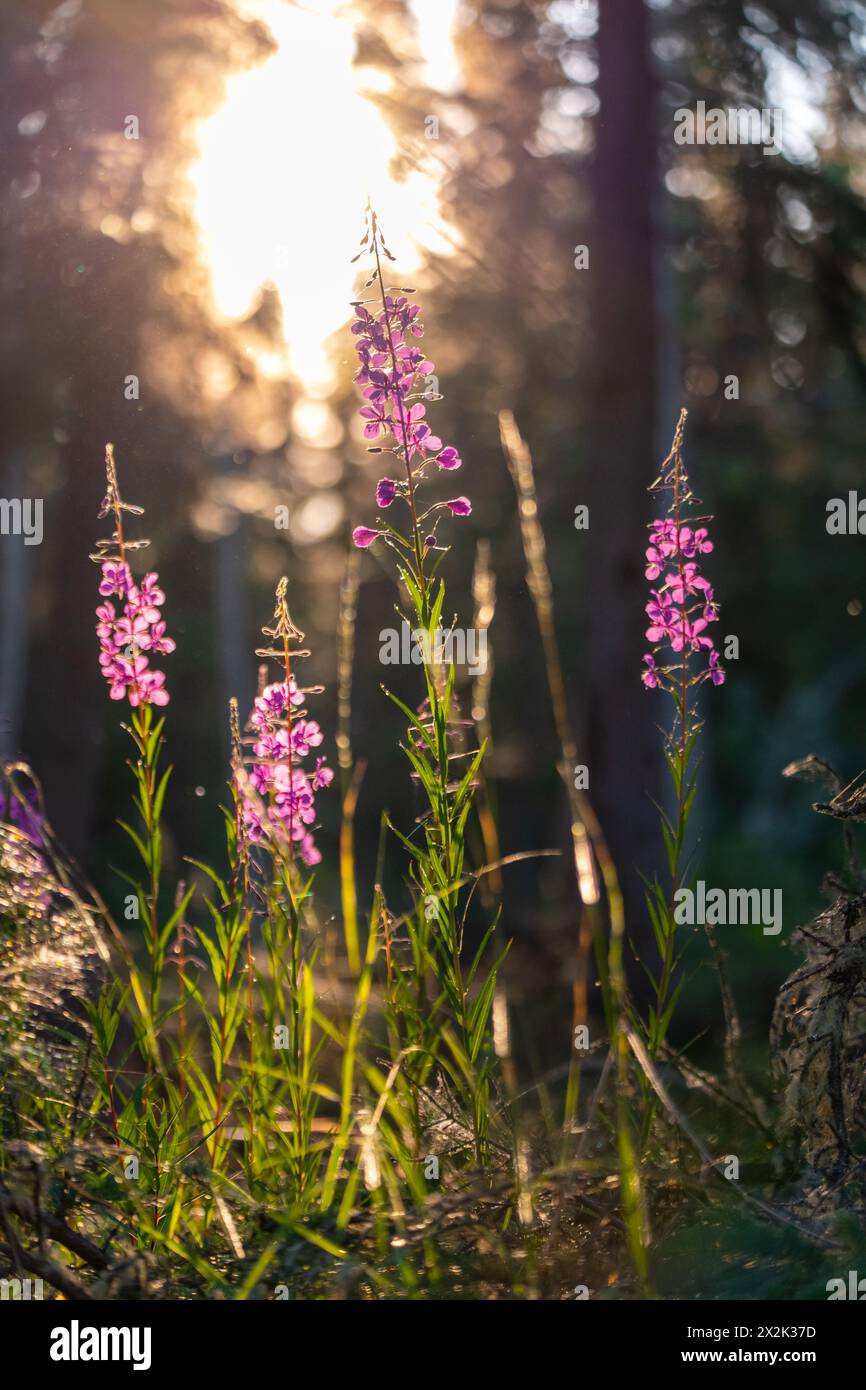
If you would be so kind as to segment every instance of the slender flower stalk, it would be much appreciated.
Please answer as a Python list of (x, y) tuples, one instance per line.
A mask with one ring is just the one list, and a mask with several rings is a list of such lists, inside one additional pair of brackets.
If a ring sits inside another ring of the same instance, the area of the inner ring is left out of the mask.
[[(135, 585), (127, 556), (150, 545), (147, 539), (128, 540), (124, 535), (123, 514), (143, 516), (143, 509), (121, 499), (112, 443), (105, 446), (106, 490), (98, 517), (113, 516), (114, 530), (109, 538), (98, 539), (92, 560), (101, 566), (100, 594), (106, 601), (96, 609), (101, 667), (113, 700), (127, 699), (132, 711), (132, 724), (128, 728), (139, 755), (133, 767), (138, 793), (136, 804), (143, 826), (143, 835), (124, 825), (146, 868), (148, 889), (140, 894), (149, 926), (147, 943), (151, 962), (150, 993), (150, 1026), (152, 1031), (159, 999), (165, 949), (159, 938), (158, 909), (162, 855), (161, 812), (170, 770), (159, 776), (163, 720), (153, 721), (153, 709), (169, 703), (164, 673), (150, 668), (150, 654), (169, 654), (176, 649), (159, 612), (165, 600), (155, 572), (147, 572), (139, 585)], [(118, 614), (112, 599), (121, 601), (124, 610)]]
[[(318, 723), (307, 716), (306, 698), (321, 693), (322, 687), (299, 687), (296, 674), (297, 662), (310, 655), (301, 645), (305, 636), (292, 621), (287, 602), (288, 580), (283, 577), (277, 586), (273, 620), (261, 630), (268, 644), (255, 652), (260, 659), (280, 664), (282, 679), (269, 684), (267, 665), (260, 667), (259, 688), (247, 726), (250, 734), (240, 742), (248, 750), (242, 758), (235, 752), (239, 836), (251, 871), (267, 863), (271, 871), (256, 886), (256, 894), (265, 907), (262, 923), (263, 941), (272, 972), (263, 994), (264, 1034), (284, 1025), (288, 1027), (285, 1086), (285, 1101), (291, 1121), (286, 1140), (293, 1192), (304, 1198), (317, 1160), (309, 1147), (317, 1096), (311, 1086), (315, 1049), (312, 1039), (313, 978), (304, 953), (303, 909), (310, 887), (299, 872), (299, 862), (311, 869), (322, 860), (314, 839), (316, 793), (333, 782), (334, 772), (316, 752), (324, 740)], [(251, 1073), (253, 1060), (252, 956), (247, 919), (247, 967)], [(251, 1128), (251, 1167), (255, 1156), (253, 1116), (261, 1083), (258, 1076), (250, 1088)]]
[[(661, 690), (674, 701), (672, 725), (665, 736), (665, 758), (674, 789), (674, 812), (660, 811), (669, 875), (667, 891), (656, 878), (648, 885), (647, 900), (660, 958), (660, 973), (653, 977), (654, 997), (647, 1029), (647, 1049), (652, 1062), (656, 1060), (663, 1046), (679, 989), (672, 984), (677, 960), (675, 906), (687, 873), (686, 844), (689, 818), (697, 788), (697, 771), (693, 764), (695, 745), (702, 726), (695, 700), (695, 691), (708, 680), (714, 687), (725, 683), (725, 673), (708, 626), (717, 620), (718, 608), (711, 583), (701, 574), (701, 556), (713, 551), (707, 524), (713, 518), (698, 514), (700, 503), (691, 490), (681, 452), (687, 412), (681, 411), (671, 449), (649, 493), (669, 497), (667, 513), (651, 523), (646, 559), (646, 577), (653, 586), (645, 609), (649, 623), (646, 635), (653, 648), (643, 658), (642, 682), (648, 690)], [(645, 1113), (643, 1140), (647, 1138), (655, 1104), (649, 1104)]]
[[(423, 848), (391, 827), (411, 856), (411, 876), (419, 907), (409, 930), (415, 991), (403, 989), (390, 1019), (408, 1058), (405, 1068), (419, 1085), (430, 1070), (431, 1013), (447, 1005), (457, 1026), (447, 1031), (450, 1060), (442, 1059), (443, 1070), (463, 1092), (471, 1109), (476, 1162), (483, 1164), (488, 1150), (489, 1078), (496, 1063), (488, 1030), (498, 961), (483, 980), (477, 973), (481, 952), (468, 971), (463, 960), (465, 910), (460, 907), (460, 890), (464, 881), (465, 831), (484, 750), (466, 752), (458, 738), (463, 731), (454, 696), (454, 665), (428, 655), (424, 663), (426, 695), (415, 713), (386, 691), (410, 722), (404, 749), (429, 805), (422, 819)], [(410, 289), (384, 285), (382, 256), (393, 261), (374, 212), (368, 208), (365, 232), (356, 261), (366, 250), (374, 262), (365, 288), (376, 286), (376, 299), (355, 301), (354, 333), (360, 366), (355, 378), (366, 401), (360, 411), (366, 439), (384, 438), (385, 444), (372, 446), (371, 452), (393, 454), (405, 476), (380, 478), (375, 492), (380, 514), (405, 507), (409, 519), (405, 532), (381, 515), (376, 528), (360, 526), (353, 533), (354, 544), (363, 550), (381, 538), (394, 552), (416, 621), (430, 638), (427, 651), (434, 652), (433, 634), (443, 612), (446, 591), (440, 578), (433, 587), (433, 551), (443, 552), (436, 533), (444, 512), (461, 518), (472, 514), (471, 502), (465, 495), (423, 505), (421, 492), (433, 469), (451, 473), (463, 465), (458, 451), (435, 435), (427, 422), (425, 400), (434, 399), (426, 385), (434, 364), (411, 340), (423, 337), (419, 306), (409, 301)], [(437, 982), (437, 1003), (426, 1006), (426, 978), (431, 973)]]

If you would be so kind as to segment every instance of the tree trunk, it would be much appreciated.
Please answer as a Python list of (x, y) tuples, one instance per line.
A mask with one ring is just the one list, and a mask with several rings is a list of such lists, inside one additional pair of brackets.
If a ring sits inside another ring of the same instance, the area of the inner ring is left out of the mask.
[(641, 657), (645, 649), (644, 549), (651, 506), (646, 489), (655, 477), (657, 365), (652, 212), (656, 179), (656, 131), (647, 10), (641, 0), (605, 0), (599, 7), (599, 112), (592, 172), (594, 217), (589, 276), (592, 317), (593, 384), (587, 474), (590, 523), (584, 555), (585, 632), (590, 694), (585, 733), (591, 757), (591, 789), (623, 881), (631, 930), (643, 938), (643, 892), (635, 868), (645, 872), (657, 862), (660, 834), (649, 796), (657, 793), (659, 759), (656, 723), (660, 716), (640, 682)]

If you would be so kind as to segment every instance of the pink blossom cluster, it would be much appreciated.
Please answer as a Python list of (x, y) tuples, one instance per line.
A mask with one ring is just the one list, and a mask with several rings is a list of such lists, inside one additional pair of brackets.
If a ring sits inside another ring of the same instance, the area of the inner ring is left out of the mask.
[[(645, 610), (650, 621), (645, 635), (654, 646), (653, 652), (644, 656), (643, 684), (648, 688), (673, 687), (681, 682), (683, 669), (691, 654), (705, 650), (709, 653), (707, 667), (689, 678), (689, 684), (708, 678), (716, 685), (724, 683), (725, 677), (712, 637), (707, 634), (708, 624), (717, 620), (718, 612), (711, 584), (700, 572), (700, 556), (713, 550), (706, 527), (678, 526), (673, 518), (667, 517), (651, 523), (645, 577), (655, 583)], [(656, 658), (665, 643), (678, 658), (674, 666), (658, 666)]]
[[(270, 835), (282, 840), (288, 839), (295, 843), (305, 864), (312, 866), (322, 861), (310, 828), (315, 822), (314, 792), (330, 784), (335, 774), (325, 764), (325, 757), (316, 757), (314, 770), (305, 769), (299, 765), (324, 741), (317, 721), (308, 719), (303, 708), (304, 694), (291, 676), (288, 689), (285, 681), (266, 686), (255, 700), (248, 726), (253, 730), (253, 763), (248, 777), (256, 796), (245, 796), (243, 803), (244, 830), (249, 842), (258, 843)], [(297, 715), (289, 718), (292, 709)]]
[[(167, 654), (175, 650), (175, 642), (166, 635), (166, 626), (159, 611), (165, 600), (164, 592), (158, 587), (158, 575), (154, 572), (146, 573), (139, 586), (135, 585), (128, 564), (121, 560), (102, 562), (102, 577), (98, 592), (107, 600), (96, 609), (97, 625), (96, 630), (100, 645), (99, 663), (110, 688), (110, 697), (115, 700), (127, 698), (132, 707), (149, 704), (164, 706), (169, 700), (164, 673), (150, 668), (150, 655)], [(122, 602), (122, 613), (116, 610), (113, 597)]]
[[(354, 304), (356, 318), (352, 326), (360, 365), (354, 381), (363, 388), (365, 404), (359, 412), (364, 422), (364, 437), (370, 440), (391, 436), (392, 450), (412, 474), (413, 485), (420, 477), (431, 457), (442, 471), (458, 470), (463, 460), (454, 446), (444, 446), (426, 421), (426, 405), (418, 396), (424, 394), (425, 380), (435, 369), (421, 349), (406, 340), (424, 336), (419, 307), (402, 295), (384, 295), (382, 311), (374, 315), (361, 303)], [(379, 480), (376, 491), (376, 504), (381, 510), (390, 507), (396, 498), (409, 498), (409, 481), (386, 477)], [(352, 533), (355, 545), (366, 549), (383, 531), (360, 526)], [(472, 512), (470, 499), (461, 496), (435, 506), (449, 508), (453, 515), (466, 516)]]

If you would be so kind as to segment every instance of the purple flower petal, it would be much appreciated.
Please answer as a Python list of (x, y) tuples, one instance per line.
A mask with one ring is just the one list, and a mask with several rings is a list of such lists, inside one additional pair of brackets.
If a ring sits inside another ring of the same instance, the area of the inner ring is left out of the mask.
[(446, 470), (455, 470), (461, 466), (462, 460), (457, 450), (452, 446), (446, 446), (438, 455), (436, 461), (439, 467)]
[(395, 481), (389, 478), (384, 478), (378, 481), (376, 492), (376, 498), (377, 506), (381, 508), (385, 508), (391, 505), (394, 500), (396, 492), (396, 485)]
[(357, 548), (368, 548), (376, 538), (383, 534), (379, 531), (361, 526), (354, 529), (352, 536), (353, 542)]

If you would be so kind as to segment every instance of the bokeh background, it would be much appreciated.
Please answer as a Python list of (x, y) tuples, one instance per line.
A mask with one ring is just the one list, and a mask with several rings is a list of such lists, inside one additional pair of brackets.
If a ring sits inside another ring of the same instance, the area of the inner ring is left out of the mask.
[[(658, 862), (659, 723), (669, 712), (641, 686), (647, 487), (668, 447), (680, 405), (689, 408), (686, 455), (694, 487), (715, 516), (709, 571), (723, 608), (720, 630), (741, 642), (726, 685), (708, 696), (696, 868), (711, 885), (784, 888), (785, 932), (780, 940), (746, 929), (725, 938), (751, 1037), (761, 1046), (774, 992), (790, 965), (783, 937), (818, 906), (822, 875), (840, 863), (834, 825), (811, 812), (809, 789), (781, 780), (783, 765), (814, 750), (853, 776), (866, 761), (865, 539), (826, 534), (826, 502), (862, 485), (866, 347), (866, 65), (866, 6), (841, 0), (599, 0), (363, 0), (294, 4), (287, 0), (6, 0), (0, 9), (0, 392), (0, 495), (44, 498), (43, 545), (0, 537), (0, 746), (36, 768), (58, 833), (116, 908), (126, 851), (116, 825), (127, 791), (124, 738), (97, 671), (93, 548), (107, 439), (115, 443), (125, 496), (142, 505), (178, 651), (167, 660), (172, 787), (167, 807), (167, 867), (219, 852), (232, 692), (246, 708), (255, 689), (257, 636), (282, 573), (312, 654), (307, 675), (328, 687), (317, 706), (332, 757), (336, 726), (336, 626), (350, 527), (371, 519), (376, 476), (357, 425), (348, 303), (361, 283), (352, 264), (370, 195), (397, 260), (395, 282), (417, 286), (443, 401), (434, 407), (437, 432), (460, 448), (473, 517), (452, 526), (448, 605), (469, 625), (475, 543), (486, 537), (497, 582), (490, 770), (504, 853), (556, 847), (562, 856), (524, 861), (504, 873), (504, 931), (515, 938), (511, 979), (539, 1026), (534, 1047), (560, 1051), (576, 957), (578, 913), (565, 798), (535, 616), (526, 585), (514, 491), (500, 451), (496, 412), (511, 408), (533, 452), (570, 708), (590, 789), (627, 889), (632, 936), (647, 940), (638, 872)], [(388, 565), (366, 554), (360, 570), (351, 727), (354, 756), (368, 760), (357, 815), (360, 892), (371, 892), (382, 808), (403, 824), (414, 814), (396, 714), (380, 693), (379, 630), (395, 622)], [(749, 146), (676, 144), (674, 111), (698, 103), (782, 109), (780, 154)], [(336, 913), (339, 794), (321, 795), (319, 912)], [(715, 988), (697, 953), (682, 1010), (684, 1035), (706, 1027)], [(589, 505), (590, 530), (574, 530), (574, 508)], [(412, 669), (392, 681), (411, 699)], [(399, 895), (396, 857), (386, 879)]]

